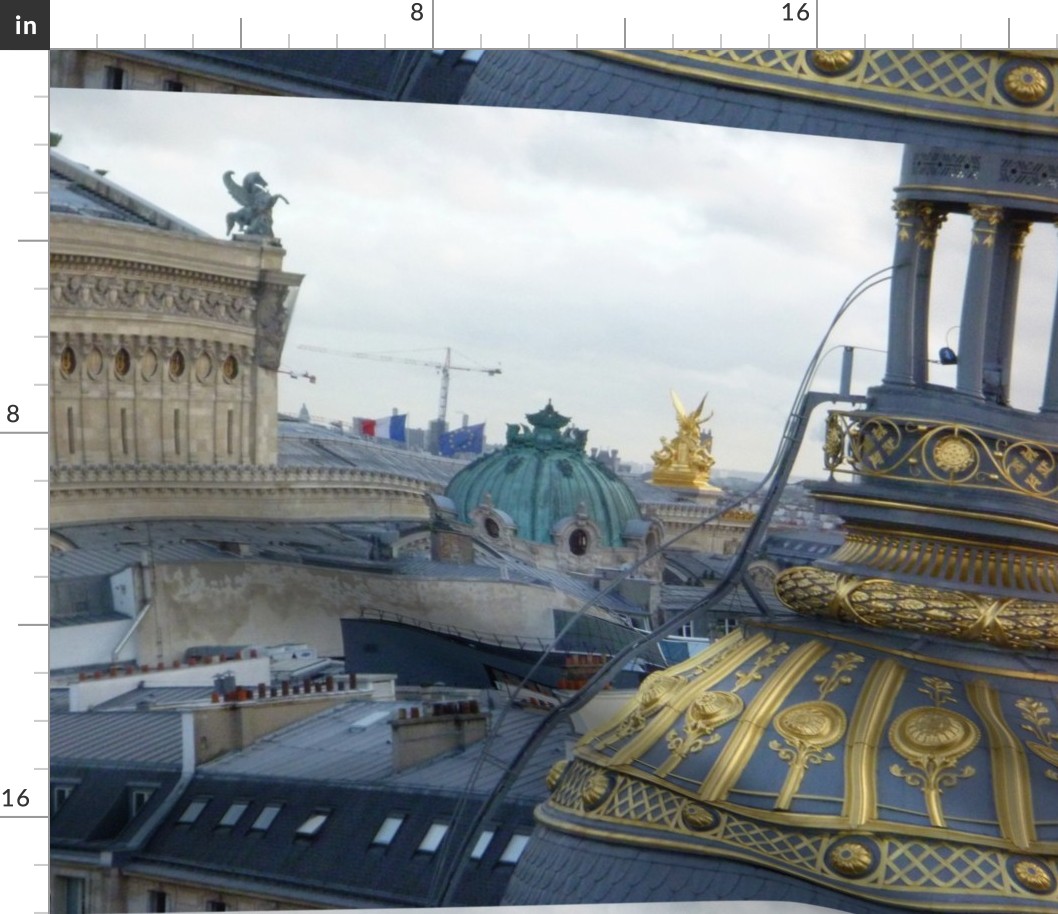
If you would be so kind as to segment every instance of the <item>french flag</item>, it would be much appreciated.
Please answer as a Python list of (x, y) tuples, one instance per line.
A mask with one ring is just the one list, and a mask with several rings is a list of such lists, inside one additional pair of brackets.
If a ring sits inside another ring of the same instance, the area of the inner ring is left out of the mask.
[(379, 419), (363, 419), (361, 428), (362, 434), (369, 437), (383, 438), (400, 442), (406, 442), (406, 426), (407, 414), (398, 414)]

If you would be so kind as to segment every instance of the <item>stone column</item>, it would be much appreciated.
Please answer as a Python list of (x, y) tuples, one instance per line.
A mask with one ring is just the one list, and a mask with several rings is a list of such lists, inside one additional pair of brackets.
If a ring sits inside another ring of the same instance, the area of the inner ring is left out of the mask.
[(983, 399), (983, 381), (986, 326), (992, 292), (991, 280), (997, 249), (996, 241), (997, 227), (1002, 220), (1003, 212), (998, 206), (971, 206), (970, 212), (973, 219), (972, 243), (962, 312), (957, 372), (957, 391)]
[(919, 203), (916, 208), (918, 228), (915, 234), (916, 248), (913, 286), (911, 370), (913, 383), (920, 385), (927, 383), (929, 354), (928, 345), (929, 310), (932, 270), (937, 233), (947, 217), (946, 213), (939, 211), (934, 203)]
[(1058, 413), (1058, 299), (1056, 299), (1055, 313), (1053, 319), (1050, 348), (1041, 410), (1048, 413)]
[(1025, 240), (1033, 223), (1022, 221), (1000, 224), (996, 236), (997, 251), (993, 269), (991, 298), (986, 323), (985, 351), (983, 376), (985, 397), (1003, 405), (1008, 405), (1015, 320), (1021, 263)]
[(915, 237), (921, 226), (915, 202), (898, 198), (893, 205), (897, 220), (897, 238), (894, 252), (889, 315), (889, 327), (886, 370), (883, 383), (907, 385), (914, 384), (913, 360), (915, 327), (914, 320), (917, 243)]

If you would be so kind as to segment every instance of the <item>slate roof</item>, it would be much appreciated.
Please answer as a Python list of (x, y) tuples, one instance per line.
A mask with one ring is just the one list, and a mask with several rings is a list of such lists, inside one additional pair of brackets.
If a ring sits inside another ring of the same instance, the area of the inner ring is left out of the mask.
[(370, 557), (372, 537), (398, 535), (400, 526), (391, 524), (320, 523), (189, 520), (185, 521), (141, 521), (125, 523), (99, 523), (57, 528), (57, 532), (76, 548), (52, 554), (50, 561), (52, 579), (56, 581), (107, 576), (142, 561), (146, 550), (157, 563), (183, 563), (210, 561), (272, 561), (311, 562), (327, 556), (346, 562)]
[(364, 439), (345, 434), (339, 430), (316, 424), (281, 419), (278, 424), (279, 466), (314, 467), (353, 467), (366, 471), (390, 473), (431, 483), (440, 489), (461, 469), (466, 466), (466, 462), (405, 449), (396, 443)]
[(74, 162), (52, 149), (49, 158), (49, 208), (52, 215), (70, 215), (119, 222), (142, 227), (148, 227), (204, 237), (209, 235), (118, 185), (112, 180), (84, 165)]
[[(708, 596), (709, 588), (686, 585), (663, 585), (660, 594), (660, 608), (665, 615), (670, 616), (688, 609)], [(744, 587), (737, 586), (715, 605), (708, 610), (711, 614), (726, 617), (735, 617), (748, 615), (756, 617), (760, 614), (756, 604)], [(771, 593), (762, 593), (765, 603), (774, 614), (790, 614), (789, 610)]]
[[(401, 707), (410, 707), (418, 703), (398, 701), (394, 702), (348, 702), (266, 736), (244, 750), (229, 754), (202, 767), (202, 773), (239, 777), (261, 777), (323, 780), (350, 783), (384, 785), (456, 795), (469, 788), (480, 796), (494, 789), (502, 772), (496, 763), (508, 763), (542, 719), (538, 713), (515, 708), (507, 709), (487, 747), (484, 741), (417, 767), (400, 772), (393, 772), (390, 718)], [(573, 737), (567, 725), (555, 728), (514, 785), (509, 796), (544, 799), (544, 778), (551, 764), (564, 756), (565, 743)], [(478, 762), (486, 750), (490, 761), (478, 770)]]
[[(894, 112), (835, 106), (833, 100), (786, 97), (752, 87), (729, 86), (647, 69), (577, 51), (510, 50), (486, 52), (469, 82), (460, 103), (467, 104), (598, 112), (722, 126), (910, 144), (1018, 148), (1043, 154), (1053, 153), (1053, 137), (912, 117), (909, 104)], [(637, 51), (630, 53), (649, 57), (652, 51)], [(920, 114), (924, 114), (930, 103), (922, 103)]]
[[(125, 869), (129, 872), (182, 874), (197, 883), (229, 886), (234, 881), (252, 880), (257, 891), (297, 899), (327, 896), (332, 906), (418, 907), (429, 900), (435, 873), (448, 866), (444, 851), (462, 838), (471, 820), (460, 812), (457, 797), (437, 795), (425, 800), (421, 794), (340, 783), (221, 777), (203, 774), (196, 777), (146, 847)], [(514, 832), (528, 833), (532, 827), (531, 804), (505, 804), (492, 828), (496, 833), (481, 861), (472, 862), (457, 901), (463, 904), (496, 904), (514, 867), (498, 859)], [(453, 823), (436, 854), (418, 850), (431, 824)], [(404, 818), (388, 847), (371, 843), (380, 826), (390, 815)], [(232, 827), (218, 824), (233, 803), (248, 801), (248, 808)], [(254, 822), (269, 803), (281, 806), (269, 828), (253, 830)], [(327, 818), (314, 836), (299, 836), (296, 831), (313, 816), (322, 814)], [(194, 800), (208, 801), (198, 819), (190, 824), (178, 821)]]
[[(162, 769), (119, 763), (76, 765), (53, 760), (50, 771), (52, 789), (59, 786), (69, 789), (69, 796), (56, 808), (54, 798), (50, 826), (52, 849), (83, 851), (114, 849), (133, 840), (170, 798), (181, 777), (177, 769)], [(133, 810), (133, 790), (148, 792), (148, 801), (138, 810)]]
[(859, 914), (897, 914), (897, 909), (861, 900), (746, 863), (716, 857), (618, 845), (537, 828), (505, 895), (503, 903), (521, 905), (588, 903), (601, 904), (659, 902), (687, 902), (694, 899), (751, 899), (762, 902), (773, 901), (817, 905), (821, 909)]
[[(398, 773), (393, 771), (390, 716), (411, 702), (362, 702), (350, 701), (282, 729), (202, 767), (145, 848), (128, 866), (129, 872), (189, 877), (197, 883), (229, 887), (241, 883), (263, 892), (332, 905), (418, 906), (431, 899), (431, 885), (440, 870), (449, 871), (457, 843), (466, 835), (483, 800), (499, 781), (501, 766), (509, 762), (542, 718), (537, 714), (512, 707), (497, 725), (496, 737)], [(545, 776), (552, 763), (563, 757), (572, 732), (565, 724), (552, 729), (513, 786), (495, 819), (484, 826), (496, 833), (481, 859), (470, 862), (456, 900), (462, 904), (496, 904), (514, 867), (498, 860), (514, 833), (527, 835), (532, 827), (532, 807), (546, 795)], [(404, 817), (392, 843), (386, 846), (371, 843), (383, 822), (391, 816)], [(451, 825), (436, 853), (420, 850), (424, 836), (436, 822)], [(327, 817), (317, 834), (298, 836), (298, 829), (315, 814)], [(234, 802), (246, 802), (247, 808), (231, 826), (219, 824)], [(279, 805), (278, 814), (267, 828), (252, 827), (268, 805)], [(186, 823), (179, 821), (196, 800), (205, 803), (197, 819)], [(492, 761), (481, 766), (477, 779), (469, 786), (483, 756)]]
[(453, 103), (458, 100), (473, 69), (474, 58), (457, 51), (435, 53), (419, 50), (391, 51), (374, 50), (352, 51), (336, 50), (214, 50), (123, 51), (122, 55), (181, 72), (195, 74), (252, 85), (256, 90), (278, 94), (320, 97), (446, 102)]
[(49, 719), (51, 760), (71, 764), (130, 764), (180, 769), (182, 757), (182, 716), (175, 712), (129, 712), (118, 714), (84, 712), (80, 713), (53, 713)]

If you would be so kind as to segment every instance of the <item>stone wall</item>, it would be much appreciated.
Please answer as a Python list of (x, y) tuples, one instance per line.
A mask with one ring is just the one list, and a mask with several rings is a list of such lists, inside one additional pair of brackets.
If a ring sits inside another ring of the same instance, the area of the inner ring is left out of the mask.
[(273, 644), (294, 641), (311, 644), (321, 655), (342, 656), (340, 619), (366, 609), (413, 616), (431, 625), (548, 639), (553, 635), (552, 608), (576, 610), (580, 602), (549, 587), (473, 578), (463, 580), (388, 575), (368, 572), (261, 562), (207, 562), (183, 565), (157, 565), (155, 570), (153, 610), (136, 631), (139, 662), (154, 663), (180, 655), (189, 646), (206, 643), (235, 644)]
[[(276, 463), (277, 368), (300, 276), (282, 272), (283, 249), (271, 244), (227, 241), (156, 228), (55, 214), (51, 218), (50, 326), (51, 462), (54, 466), (134, 464), (198, 465), (237, 464), (267, 465)], [(112, 200), (115, 204), (132, 206), (136, 201)]]

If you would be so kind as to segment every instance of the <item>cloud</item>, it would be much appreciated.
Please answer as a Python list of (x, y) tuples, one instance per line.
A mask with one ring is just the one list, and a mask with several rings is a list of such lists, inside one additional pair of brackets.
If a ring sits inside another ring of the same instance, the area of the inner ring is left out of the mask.
[[(861, 278), (891, 262), (895, 229), (890, 204), (902, 157), (899, 145), (801, 137), (580, 113), (242, 96), (55, 90), (52, 95), (52, 129), (64, 134), (62, 153), (95, 167), (107, 167), (112, 179), (194, 224), (222, 237), (224, 213), (233, 207), (219, 179), (223, 171), (259, 171), (292, 202), (275, 213), (289, 270), (306, 274), (284, 357), (286, 366), (318, 374), (317, 385), (280, 378), (280, 408), (334, 418), (385, 414), (397, 405), (422, 426), (436, 414), (440, 382), (434, 369), (310, 353), (300, 343), (357, 351), (395, 351), (426, 362), (439, 360), (450, 345), (464, 364), (503, 367), (503, 374), (452, 373), (449, 418), (486, 422), (490, 440), (502, 440), (504, 427), (551, 399), (591, 434), (590, 445), (617, 449), (628, 459), (647, 462), (659, 436), (673, 433), (669, 388), (689, 401), (709, 390), (718, 466), (762, 471), (769, 463), (805, 366), (842, 299)], [(1018, 343), (1038, 359), (1048, 337), (1055, 282), (1053, 238), (1035, 239), (1027, 252)], [(954, 218), (939, 251), (931, 347), (940, 347), (947, 328), (959, 322), (966, 251)], [(888, 288), (867, 293), (849, 312), (831, 342), (885, 348)], [(857, 383), (875, 383), (882, 359), (862, 358)], [(819, 382), (836, 383), (838, 358), (831, 355)], [(818, 454), (805, 454), (798, 472), (821, 472)]]

